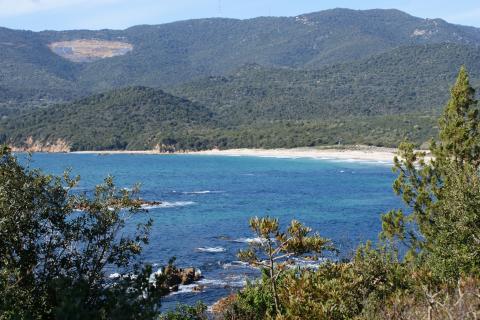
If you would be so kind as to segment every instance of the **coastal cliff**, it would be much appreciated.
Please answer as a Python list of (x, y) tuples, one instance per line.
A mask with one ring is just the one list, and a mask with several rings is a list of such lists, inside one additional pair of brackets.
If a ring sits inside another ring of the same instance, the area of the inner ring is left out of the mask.
[(10, 145), (11, 150), (15, 152), (42, 152), (55, 153), (70, 152), (71, 148), (70, 144), (66, 141), (62, 139), (57, 139), (53, 141), (46, 141), (42, 142), (42, 141), (35, 140), (31, 137), (28, 137), (23, 145)]

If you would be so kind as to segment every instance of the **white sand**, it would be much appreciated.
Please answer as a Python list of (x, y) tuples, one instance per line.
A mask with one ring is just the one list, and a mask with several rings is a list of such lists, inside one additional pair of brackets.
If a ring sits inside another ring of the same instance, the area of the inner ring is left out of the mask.
[[(351, 146), (353, 147), (337, 148), (332, 147), (318, 148), (306, 148), (284, 149), (238, 149), (218, 150), (218, 149), (203, 151), (174, 153), (177, 154), (206, 155), (229, 156), (249, 156), (264, 157), (287, 158), (303, 158), (326, 159), (333, 159), (354, 161), (385, 162), (392, 163), (397, 150), (392, 148), (387, 148), (363, 146)], [(91, 151), (73, 152), (79, 154), (147, 154), (168, 155), (154, 150), (136, 151), (125, 151)]]
[(287, 158), (302, 158), (325, 159), (332, 159), (358, 161), (387, 162), (393, 162), (393, 159), (396, 153), (396, 149), (363, 147), (361, 148), (351, 148), (341, 149), (327, 148), (323, 149), (315, 148), (276, 149), (241, 149), (219, 150), (213, 150), (194, 152), (190, 154), (207, 155), (240, 156), (253, 156), (264, 157)]

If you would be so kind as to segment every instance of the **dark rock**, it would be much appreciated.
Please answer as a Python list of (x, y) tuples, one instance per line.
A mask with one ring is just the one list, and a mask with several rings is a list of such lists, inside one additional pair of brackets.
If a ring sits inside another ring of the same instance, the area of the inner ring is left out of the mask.
[(203, 291), (205, 287), (202, 285), (197, 285), (196, 287), (195, 285), (192, 289), (193, 292), (201, 292)]
[(201, 277), (201, 275), (197, 274), (195, 268), (186, 268), (184, 269), (180, 269), (181, 284), (187, 285), (199, 280)]

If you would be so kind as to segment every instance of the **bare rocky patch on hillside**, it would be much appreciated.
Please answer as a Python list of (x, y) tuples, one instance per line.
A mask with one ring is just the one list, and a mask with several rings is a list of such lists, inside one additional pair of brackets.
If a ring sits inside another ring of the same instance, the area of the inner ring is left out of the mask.
[(78, 40), (55, 42), (49, 44), (49, 48), (55, 53), (65, 58), (74, 62), (88, 62), (111, 57), (123, 55), (133, 50), (133, 47), (130, 43), (118, 41), (97, 40), (89, 39), (80, 39)]

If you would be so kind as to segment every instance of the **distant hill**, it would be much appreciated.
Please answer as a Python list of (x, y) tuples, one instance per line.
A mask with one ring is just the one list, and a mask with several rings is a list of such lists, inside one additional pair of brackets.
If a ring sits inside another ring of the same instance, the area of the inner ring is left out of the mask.
[(276, 120), (319, 120), (339, 117), (408, 114), (416, 113), (435, 114), (442, 109), (449, 96), (449, 90), (461, 65), (466, 65), (470, 72), (473, 83), (480, 87), (480, 50), (476, 47), (453, 44), (433, 44), (401, 47), (382, 54), (358, 61), (326, 67), (318, 70), (302, 70), (286, 68), (268, 68), (257, 65), (247, 65), (228, 76), (211, 77), (180, 86), (172, 90), (173, 94), (182, 96), (207, 106), (229, 123), (236, 124)]
[(100, 94), (65, 105), (57, 105), (33, 110), (24, 114), (14, 115), (7, 119), (0, 120), (0, 143), (6, 143), (21, 149), (41, 151), (115, 150), (141, 150), (158, 148), (165, 151), (178, 150), (202, 150), (216, 147), (223, 148), (268, 148), (310, 146), (340, 144), (366, 144), (384, 146), (396, 146), (402, 139), (407, 137), (420, 145), (436, 133), (436, 117), (422, 114), (379, 116), (350, 116), (326, 119), (288, 120), (253, 121), (234, 125), (207, 108), (183, 98), (175, 97), (160, 90), (140, 87), (113, 90), (104, 94)]
[(250, 147), (292, 147), (331, 144), (368, 144), (394, 146), (407, 137), (420, 145), (436, 134), (436, 117), (448, 99), (449, 89), (461, 64), (465, 64), (470, 71), (473, 85), (480, 88), (480, 50), (472, 46), (453, 44), (433, 44), (402, 47), (358, 61), (330, 66), (317, 70), (263, 67), (257, 64), (248, 64), (227, 76), (209, 77), (170, 89), (170, 95), (161, 90), (142, 87), (119, 89), (80, 100), (70, 104), (45, 107), (15, 116), (15, 112), (0, 122), (0, 140), (19, 146), (25, 145), (29, 137), (40, 143), (53, 142), (59, 139), (68, 143), (73, 150), (110, 149), (151, 149), (158, 145), (172, 146), (178, 149), (190, 149)]
[(59, 105), (41, 109), (26, 114), (7, 122), (2, 123), (0, 134), (8, 135), (8, 143), (20, 146), (25, 146), (26, 141), (31, 140), (40, 145), (54, 142), (58, 139), (65, 141), (70, 145), (72, 150), (139, 149), (152, 148), (158, 144), (166, 143), (173, 144), (167, 140), (171, 132), (187, 132), (195, 129), (213, 127), (212, 113), (207, 109), (182, 98), (175, 97), (160, 90), (142, 87), (129, 88), (116, 90), (83, 99), (68, 105)]
[(251, 147), (291, 147), (330, 144), (369, 144), (395, 146), (406, 137), (420, 145), (436, 134), (436, 116), (447, 101), (450, 87), (460, 66), (467, 65), (474, 87), (480, 87), (480, 29), (450, 24), (440, 19), (420, 19), (397, 10), (365, 10), (334, 9), (295, 17), (263, 17), (246, 20), (224, 19), (198, 19), (153, 26), (138, 26), (123, 30), (86, 30), (31, 32), (0, 28), (0, 141), (22, 147), (35, 143), (40, 146), (58, 141), (74, 150), (121, 149), (150, 149), (163, 145), (167, 148), (188, 149)]
[[(123, 30), (93, 30), (31, 32), (0, 28), (0, 87), (5, 89), (0, 92), (0, 105), (10, 102), (31, 105), (40, 105), (46, 101), (68, 101), (92, 93), (119, 87), (138, 85), (164, 88), (212, 75), (225, 75), (246, 64), (254, 63), (269, 67), (283, 67), (312, 70), (336, 64), (360, 60), (403, 46), (442, 43), (451, 43), (475, 46), (480, 45), (480, 29), (450, 24), (440, 19), (423, 19), (414, 17), (397, 10), (372, 10), (360, 11), (345, 9), (335, 9), (292, 17), (263, 17), (245, 20), (225, 19), (199, 19), (152, 26), (138, 26)], [(52, 43), (82, 39), (91, 40), (98, 43), (109, 41), (113, 43), (124, 43), (126, 50), (121, 55), (111, 54), (105, 59), (85, 59), (90, 63), (77, 63), (61, 57), (49, 49)]]

